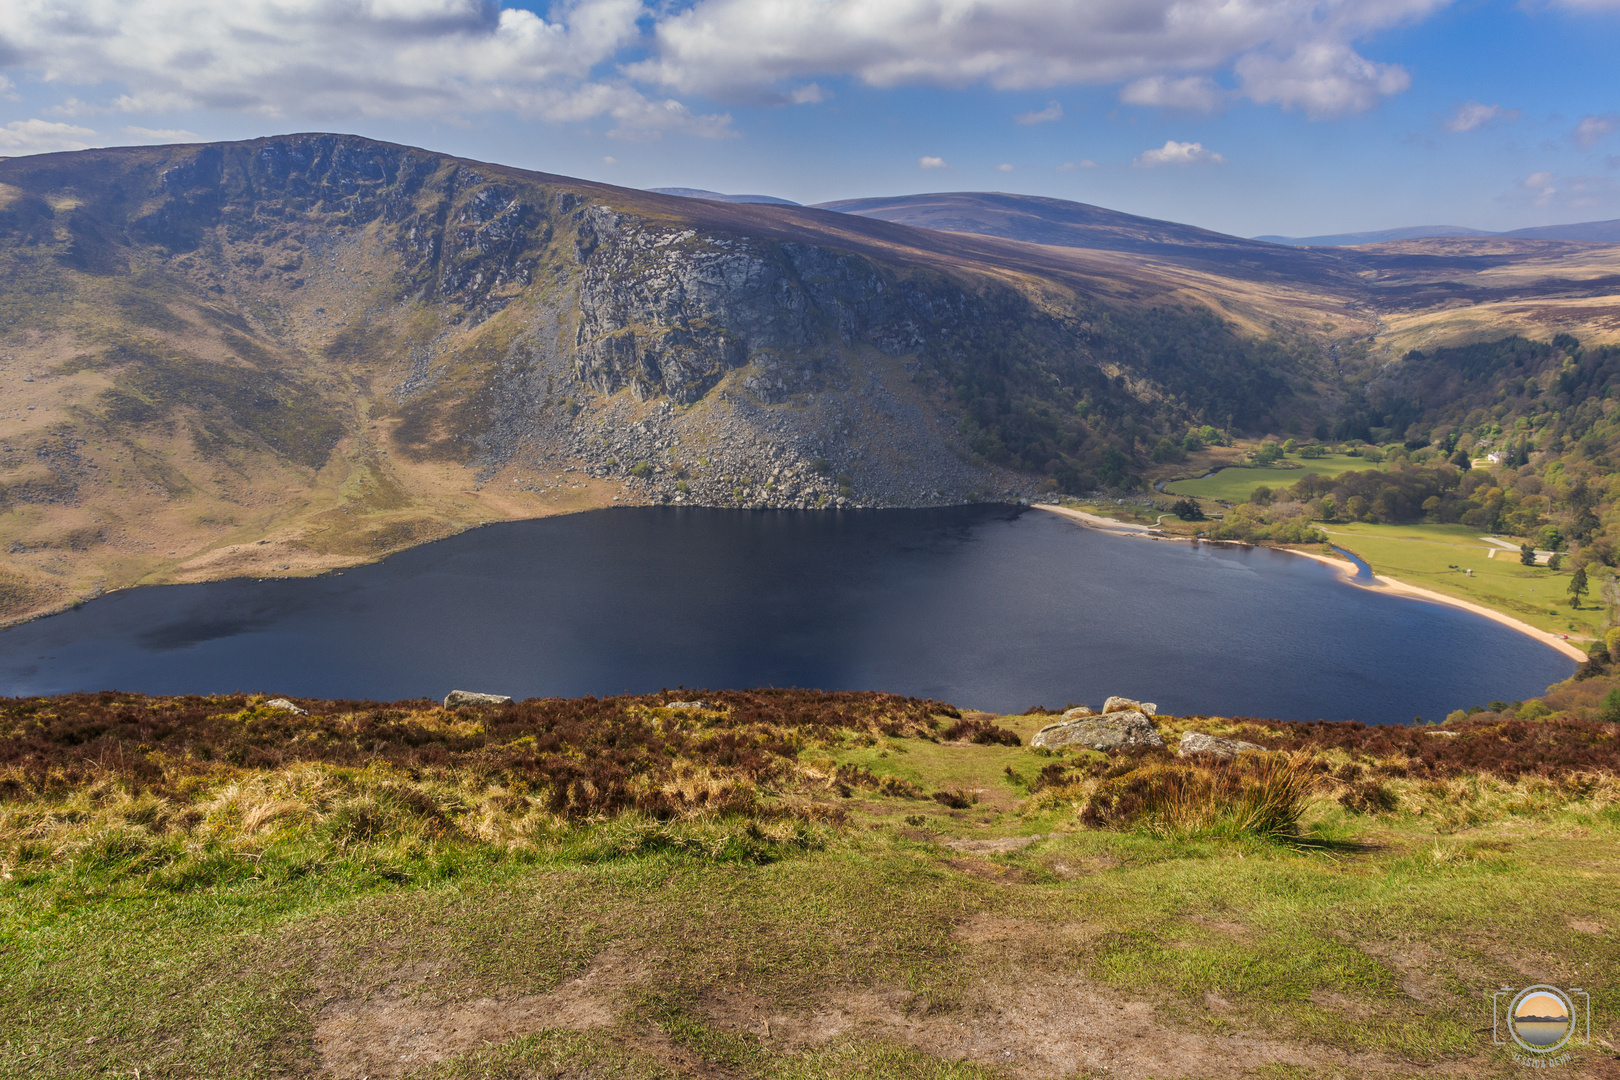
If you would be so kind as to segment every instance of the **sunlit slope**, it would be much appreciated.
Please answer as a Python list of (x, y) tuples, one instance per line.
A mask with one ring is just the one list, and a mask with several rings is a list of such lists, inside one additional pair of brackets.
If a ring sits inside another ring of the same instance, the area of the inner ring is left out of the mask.
[[(851, 200), (824, 205), (840, 212), (962, 234), (981, 234), (1132, 257), (1160, 272), (1169, 263), (1195, 274), (1207, 297), (1228, 296), (1243, 281), (1266, 287), (1275, 305), (1285, 291), (1296, 311), (1316, 306), (1322, 332), (1361, 339), (1374, 357), (1397, 356), (1412, 348), (1460, 344), (1518, 334), (1543, 338), (1565, 331), (1593, 344), (1620, 341), (1620, 246), (1612, 221), (1512, 233), (1401, 239), (1350, 247), (1308, 249), (1239, 238), (1180, 224), (1138, 217), (1076, 202), (1031, 196), (968, 192)], [(1331, 329), (1323, 325), (1330, 310), (1342, 312)]]
[(1343, 296), (1279, 276), (1221, 278), (1177, 260), (933, 231), (817, 209), (685, 199), (496, 166), (348, 136), (298, 135), (239, 143), (101, 150), (0, 161), (0, 620), (16, 618), (129, 583), (310, 571), (355, 562), (482, 522), (627, 502), (789, 507), (922, 505), (1128, 483), (1157, 440), (1203, 422), (1255, 433), (1328, 415), (1341, 394), (1328, 341), (1359, 324)]

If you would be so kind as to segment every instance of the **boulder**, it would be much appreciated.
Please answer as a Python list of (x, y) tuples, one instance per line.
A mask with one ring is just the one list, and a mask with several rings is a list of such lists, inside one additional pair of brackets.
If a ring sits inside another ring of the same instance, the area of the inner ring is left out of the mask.
[(1249, 742), (1218, 737), (1196, 732), (1186, 732), (1180, 739), (1177, 752), (1179, 756), (1204, 753), (1223, 758), (1231, 758), (1242, 752), (1251, 751), (1264, 751), (1264, 747)]
[(443, 708), (450, 709), (473, 705), (492, 705), (507, 704), (513, 702), (510, 696), (456, 690), (451, 692), (444, 698)]
[(1135, 700), (1117, 696), (1108, 697), (1101, 711), (1105, 714), (1117, 711), (1130, 710), (1141, 712), (1148, 716), (1156, 716), (1158, 709), (1155, 703), (1144, 703)]
[(264, 708), (286, 711), (299, 715), (308, 715), (307, 711), (301, 708), (286, 698), (274, 698), (263, 703)]
[(1103, 715), (1083, 715), (1044, 727), (1029, 741), (1031, 746), (1051, 749), (1073, 746), (1102, 751), (1142, 747), (1164, 747), (1165, 743), (1148, 715), (1139, 710), (1117, 710)]
[(1087, 716), (1097, 715), (1094, 710), (1087, 706), (1077, 706), (1066, 711), (1061, 715), (1060, 722), (1065, 722)]
[(718, 711), (715, 705), (699, 700), (693, 701), (677, 701), (668, 703), (663, 707), (675, 710), (706, 711)]

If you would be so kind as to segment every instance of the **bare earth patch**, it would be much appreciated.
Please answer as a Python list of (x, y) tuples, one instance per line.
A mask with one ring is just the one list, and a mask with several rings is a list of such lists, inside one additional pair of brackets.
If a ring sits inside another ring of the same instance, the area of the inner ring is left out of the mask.
[(621, 1013), (621, 991), (641, 980), (645, 969), (626, 953), (612, 948), (598, 956), (583, 973), (547, 994), (478, 999), (434, 1005), (413, 998), (411, 983), (398, 983), (386, 992), (364, 999), (342, 999), (328, 1002), (316, 1018), (315, 1037), (324, 1076), (376, 1080), (403, 1076), (450, 1056), (549, 1029), (584, 1030), (612, 1025)]
[[(750, 994), (713, 997), (702, 1011), (718, 1028), (756, 1036), (773, 1050), (792, 1051), (850, 1039), (893, 1039), (945, 1059), (1001, 1067), (1020, 1080), (1044, 1080), (1081, 1074), (1122, 1078), (1177, 1077), (1223, 1078), (1251, 1075), (1266, 1068), (1291, 1067), (1322, 1077), (1410, 1075), (1412, 1064), (1374, 1055), (1357, 1055), (1271, 1038), (1261, 1031), (1212, 1036), (1169, 1027), (1156, 1021), (1154, 1005), (1075, 978), (1059, 978), (1015, 986), (981, 984), (974, 996), (978, 1005), (964, 1013), (932, 1014), (915, 1009), (911, 993), (896, 989), (865, 990), (843, 995), (801, 1012), (776, 1011)], [(981, 919), (962, 937), (989, 944), (1018, 929), (1017, 920)], [(1478, 1062), (1453, 1062), (1456, 1072), (1425, 1067), (1425, 1075), (1466, 1076), (1477, 1071)], [(1213, 994), (1205, 1003), (1212, 1011), (1227, 1012), (1232, 1006)]]

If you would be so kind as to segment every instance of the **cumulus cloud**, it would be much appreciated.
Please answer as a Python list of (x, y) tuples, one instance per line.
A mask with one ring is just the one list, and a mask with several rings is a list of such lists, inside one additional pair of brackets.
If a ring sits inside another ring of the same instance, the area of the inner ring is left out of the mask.
[(1547, 205), (1558, 192), (1555, 182), (1555, 177), (1552, 172), (1540, 171), (1532, 174), (1521, 181), (1520, 186), (1533, 196), (1537, 205)]
[(1009, 163), (1001, 163), (994, 167), (999, 171), (1006, 172), (1010, 172), (1014, 170), (1014, 166)]
[(1134, 94), (1207, 102), (1213, 87), (1206, 74), (1236, 64), (1246, 72), (1241, 91), (1251, 97), (1324, 117), (1370, 107), (1382, 95), (1399, 92), (1410, 83), (1402, 69), (1360, 57), (1351, 46), (1365, 34), (1425, 16), (1449, 0), (1112, 0), (1063, 4), (1018, 0), (698, 0), (657, 20), (653, 54), (629, 68), (636, 77), (677, 90), (740, 100), (768, 99), (782, 83), (832, 73), (880, 87), (922, 83), (952, 86), (983, 84), (1002, 89), (1029, 89), (1079, 83), (1132, 83)]
[(491, 0), (294, 0), (93, 0), (71, 5), (38, 1), (0, 5), (0, 38), (10, 66), (30, 70), (49, 83), (72, 86), (117, 85), (126, 91), (108, 103), (66, 102), (67, 109), (148, 113), (213, 108), (278, 117), (451, 117), (493, 109), (564, 122), (610, 116), (620, 134), (640, 135), (670, 129), (705, 135), (725, 134), (729, 117), (695, 115), (683, 105), (643, 94), (614, 70), (618, 56), (641, 38), (642, 0), (567, 0), (554, 6), (547, 18)]
[(1315, 42), (1300, 46), (1287, 57), (1256, 53), (1240, 58), (1235, 67), (1243, 93), (1257, 103), (1278, 105), (1288, 110), (1302, 110), (1313, 119), (1324, 119), (1367, 110), (1381, 97), (1402, 92), (1410, 87), (1410, 75), (1400, 66), (1373, 62), (1362, 57), (1347, 46), (1336, 42)]
[(97, 132), (87, 128), (35, 118), (27, 120), (11, 122), (0, 128), (0, 156), (20, 156), (61, 151), (81, 150), (90, 146), (97, 136)]
[(924, 169), (941, 169), (946, 167), (946, 163), (941, 157), (933, 156), (923, 156), (918, 158), (918, 167)]
[(1050, 102), (1042, 109), (1019, 114), (1014, 117), (1016, 123), (1023, 125), (1033, 125), (1056, 121), (1064, 116), (1064, 111), (1060, 103), (1054, 100)]
[(1606, 138), (1620, 127), (1620, 113), (1612, 113), (1584, 116), (1577, 124), (1572, 134), (1574, 141), (1581, 147), (1589, 147)]
[(1206, 77), (1166, 78), (1161, 75), (1133, 81), (1122, 89), (1119, 97), (1125, 104), (1178, 108), (1202, 112), (1213, 112), (1222, 107), (1224, 95), (1222, 90)]
[(1446, 130), (1458, 133), (1471, 131), (1499, 120), (1508, 121), (1517, 119), (1520, 114), (1517, 109), (1506, 109), (1496, 104), (1487, 105), (1476, 101), (1471, 101), (1458, 106), (1443, 125)]
[(1182, 142), (1167, 140), (1163, 147), (1145, 151), (1134, 160), (1133, 164), (1138, 167), (1156, 167), (1170, 165), (1184, 166), (1198, 164), (1223, 164), (1226, 160), (1222, 155), (1207, 149), (1199, 142)]

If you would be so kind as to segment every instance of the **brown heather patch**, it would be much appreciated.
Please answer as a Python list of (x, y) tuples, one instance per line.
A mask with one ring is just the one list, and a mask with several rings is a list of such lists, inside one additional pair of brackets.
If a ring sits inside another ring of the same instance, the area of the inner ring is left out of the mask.
[[(315, 764), (346, 769), (386, 769), (414, 782), (472, 782), (541, 804), (550, 814), (572, 819), (634, 811), (665, 819), (696, 807), (742, 811), (752, 806), (756, 793), (796, 775), (798, 752), (811, 741), (930, 734), (941, 704), (882, 693), (764, 690), (700, 692), (720, 709), (698, 713), (664, 708), (675, 694), (573, 699), (533, 699), (504, 706), (446, 711), (428, 702), (298, 701), (309, 716), (265, 707), (261, 698), (234, 696), (161, 698), (111, 692), (0, 700), (0, 804), (58, 796), (99, 783), (115, 783), (130, 796), (187, 801), (190, 793), (235, 779)], [(853, 775), (842, 782), (867, 786)]]

